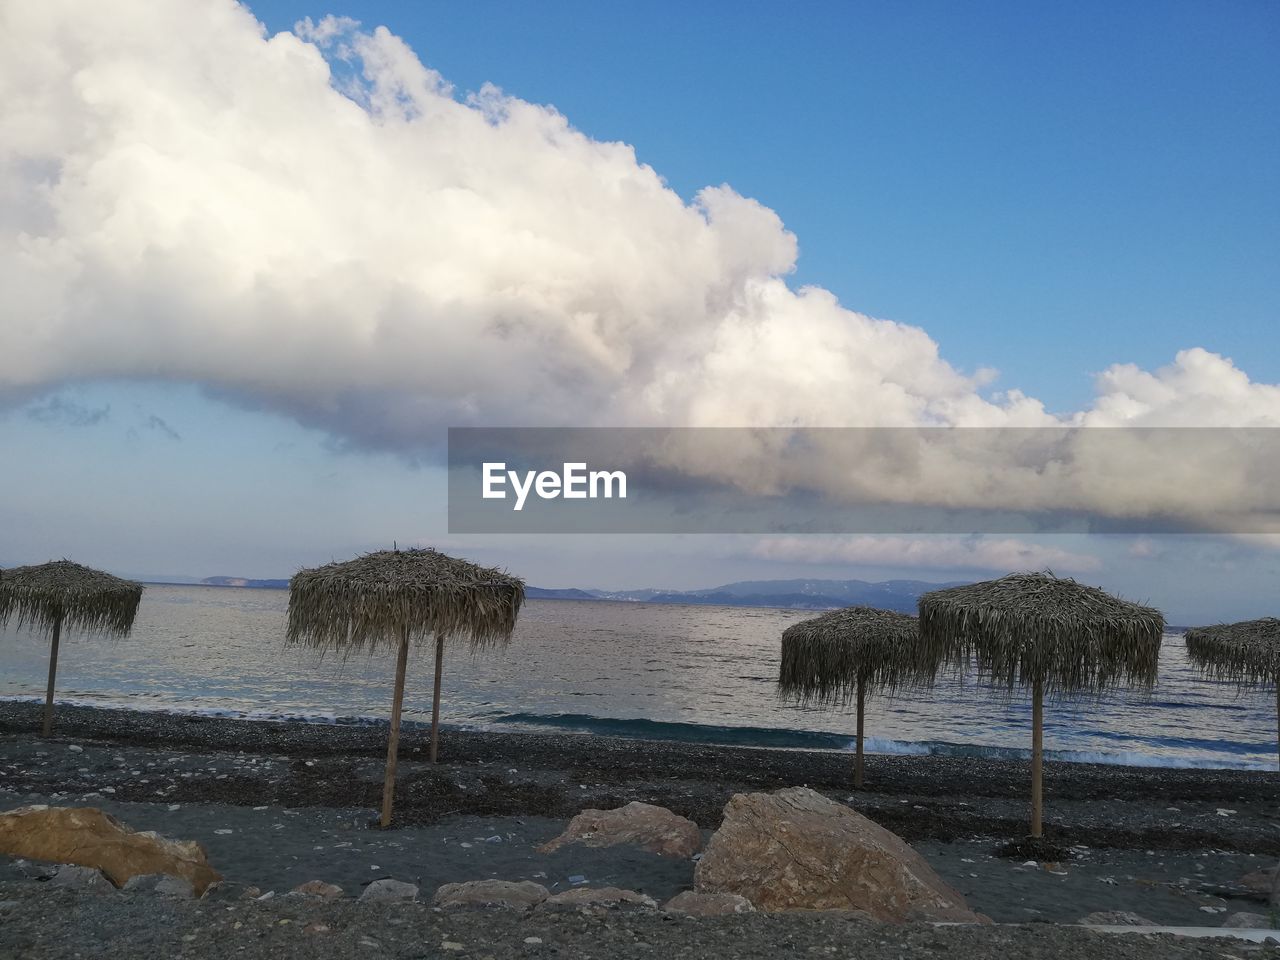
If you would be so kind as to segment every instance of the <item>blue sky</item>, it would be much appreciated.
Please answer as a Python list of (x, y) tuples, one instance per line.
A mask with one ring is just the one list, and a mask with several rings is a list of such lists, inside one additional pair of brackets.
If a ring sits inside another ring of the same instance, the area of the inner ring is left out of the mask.
[[(1094, 376), (1119, 362), (1154, 372), (1193, 346), (1230, 358), (1257, 384), (1280, 384), (1280, 190), (1274, 173), (1280, 163), (1280, 12), (1270, 3), (1025, 4), (1003, 3), (620, 4), (352, 3), (323, 7), (298, 1), (251, 4), (271, 34), (331, 13), (390, 28), (464, 97), (488, 81), (526, 102), (552, 105), (594, 141), (624, 141), (688, 203), (704, 186), (724, 184), (772, 209), (798, 240), (799, 257), (788, 286), (823, 286), (850, 310), (921, 327), (959, 371), (998, 370), (984, 393), (1021, 389), (1058, 414), (1087, 408), (1094, 398)], [(332, 414), (329, 400), (241, 387), (233, 375), (206, 386), (185, 358), (170, 365), (83, 365), (17, 387), (0, 411), (0, 447), (10, 454), (0, 482), (0, 565), (71, 555), (128, 574), (288, 576), (298, 566), (384, 545), (389, 541), (435, 543), (511, 567), (541, 585), (693, 587), (762, 576), (954, 578), (958, 571), (863, 564), (790, 565), (764, 561), (746, 545), (706, 538), (458, 539), (446, 535), (442, 476), (391, 441), (376, 443)], [(1080, 573), (1148, 599), (1179, 598), (1186, 618), (1261, 608), (1257, 598), (1280, 573), (1275, 551), (1251, 553), (1231, 543), (1163, 552), (1102, 540), (1068, 548), (1103, 559)]]
[(253, 3), (252, 8), (272, 31), (332, 12), (391, 28), (462, 91), (491, 82), (526, 100), (553, 105), (594, 139), (626, 141), (686, 199), (705, 185), (725, 182), (776, 210), (801, 242), (795, 282), (820, 284), (859, 311), (924, 327), (961, 368), (997, 367), (1003, 385), (1025, 388), (1056, 409), (1075, 409), (1091, 395), (1090, 376), (1117, 361), (1160, 367), (1179, 349), (1196, 344), (1244, 362), (1254, 379), (1280, 382), (1280, 272), (1276, 266), (1280, 197), (1274, 172), (1280, 157), (1280, 13), (1272, 3), (985, 3), (979, 8), (949, 2), (662, 4), (604, 2), (480, 3)]

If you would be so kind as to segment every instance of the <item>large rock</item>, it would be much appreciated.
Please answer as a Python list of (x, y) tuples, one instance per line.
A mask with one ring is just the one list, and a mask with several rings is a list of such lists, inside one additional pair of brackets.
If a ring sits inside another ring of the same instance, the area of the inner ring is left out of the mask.
[(96, 808), (60, 808), (37, 805), (0, 813), (0, 852), (9, 856), (80, 865), (99, 869), (118, 887), (137, 875), (164, 874), (189, 880), (197, 895), (222, 876), (208, 864), (204, 847), (199, 842), (168, 840), (153, 832), (137, 832)]
[(894, 834), (847, 807), (806, 788), (790, 788), (773, 793), (737, 794), (726, 804), (723, 826), (714, 834), (695, 872), (696, 893), (734, 893), (745, 897), (759, 910), (862, 910), (875, 919), (892, 922), (919, 920), (962, 922), (990, 922), (969, 909), (961, 894), (945, 883), (914, 850)]
[(754, 912), (754, 908), (750, 901), (738, 894), (726, 893), (700, 893), (693, 891), (684, 891), (671, 898), (663, 907), (663, 911), (694, 916), (719, 916)]
[(576, 816), (560, 836), (537, 848), (538, 853), (550, 853), (568, 844), (580, 843), (590, 847), (604, 847), (631, 843), (661, 856), (689, 858), (702, 848), (702, 835), (696, 823), (660, 806), (634, 801), (613, 810), (586, 809)]
[(529, 881), (481, 880), (446, 884), (437, 889), (433, 901), (435, 906), (448, 909), (485, 908), (502, 908), (520, 911), (528, 910), (548, 899), (549, 891), (542, 885)]

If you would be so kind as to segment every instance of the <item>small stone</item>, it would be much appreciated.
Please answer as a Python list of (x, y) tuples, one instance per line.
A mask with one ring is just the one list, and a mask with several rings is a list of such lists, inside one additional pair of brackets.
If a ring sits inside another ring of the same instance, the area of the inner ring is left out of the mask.
[(538, 910), (554, 910), (577, 909), (592, 912), (599, 912), (610, 909), (656, 909), (657, 903), (651, 898), (635, 891), (611, 887), (594, 888), (580, 887), (551, 896), (538, 905)]
[(543, 943), (543, 940), (539, 937), (533, 936), (524, 938), (523, 943), (530, 945), (539, 945)]
[(1079, 923), (1085, 925), (1110, 926), (1155, 926), (1155, 923), (1135, 913), (1124, 911), (1097, 911), (1082, 917)]
[(441, 944), (441, 949), (449, 951), (461, 951), (465, 950), (464, 944), (454, 941), (444, 940)]
[(148, 893), (180, 899), (195, 899), (195, 892), (192, 883), (187, 879), (164, 874), (148, 874), (131, 877), (121, 889), (126, 892), (137, 893)]
[(695, 916), (718, 916), (754, 912), (754, 908), (750, 901), (739, 895), (731, 893), (699, 893), (692, 891), (685, 891), (668, 900), (663, 909), (667, 912), (685, 914)]
[(329, 932), (331, 928), (326, 924), (316, 921), (318, 922), (313, 922), (304, 927), (304, 932), (312, 934), (323, 933)]
[(233, 881), (224, 880), (210, 885), (206, 890), (202, 898), (218, 902), (225, 902), (239, 900), (255, 899), (262, 894), (260, 888)]
[(359, 896), (360, 901), (379, 902), (413, 901), (417, 898), (419, 891), (418, 886), (389, 878), (384, 878), (371, 882)]
[(83, 753), (83, 747), (74, 744), (68, 746), (68, 750), (73, 753)]
[(47, 880), (55, 876), (59, 868), (53, 864), (32, 862), (24, 859), (14, 860), (14, 865), (26, 878), (38, 880)]
[(63, 886), (91, 890), (104, 893), (114, 891), (115, 887), (107, 877), (99, 869), (75, 865), (61, 865), (50, 883), (57, 886)]
[(217, 835), (229, 835), (233, 833), (233, 830), (228, 828), (221, 829), (216, 829), (212, 832)]
[(433, 905), (446, 909), (495, 907), (520, 911), (528, 910), (547, 899), (549, 892), (542, 885), (528, 881), (515, 882), (496, 880), (482, 880), (459, 883), (446, 884), (437, 889), (433, 899)]
[(340, 898), (344, 895), (343, 889), (339, 886), (319, 880), (312, 880), (296, 886), (290, 893), (329, 900)]
[(1273, 925), (1270, 916), (1247, 912), (1237, 912), (1228, 916), (1222, 923), (1222, 927), (1226, 928), (1249, 929), (1271, 929)]

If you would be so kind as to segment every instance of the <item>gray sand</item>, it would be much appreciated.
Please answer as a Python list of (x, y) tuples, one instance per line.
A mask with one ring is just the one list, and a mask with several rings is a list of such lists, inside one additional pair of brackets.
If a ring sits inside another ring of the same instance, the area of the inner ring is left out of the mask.
[(0, 883), (0, 957), (27, 960), (55, 958), (242, 958), (246, 960), (329, 960), (339, 958), (449, 958), (615, 960), (733, 958), (763, 960), (791, 957), (824, 957), (869, 960), (1016, 958), (1020, 960), (1097, 960), (1111, 956), (1128, 960), (1225, 960), (1280, 957), (1280, 948), (1223, 940), (1179, 940), (1167, 935), (1116, 935), (1044, 924), (998, 927), (905, 925), (891, 926), (830, 915), (761, 914), (705, 919), (682, 918), (658, 913), (609, 913), (598, 917), (572, 913), (516, 915), (502, 911), (443, 913), (424, 904), (364, 904), (352, 901), (321, 903), (298, 898), (274, 898), (265, 902), (229, 903), (166, 900), (145, 895), (79, 893), (36, 884)]
[[(1171, 926), (1216, 926), (1234, 911), (1268, 912), (1235, 885), (1242, 874), (1272, 864), (1279, 845), (1275, 776), (1060, 766), (1051, 799), (1054, 831), (1074, 852), (1061, 864), (1026, 864), (992, 855), (1025, 816), (1024, 772), (1017, 765), (894, 758), (879, 765), (876, 788), (854, 794), (839, 786), (847, 759), (819, 754), (586, 738), (466, 733), (451, 736), (455, 760), (429, 767), (412, 739), (402, 761), (395, 830), (372, 828), (382, 773), (378, 730), (222, 720), (194, 722), (119, 711), (66, 710), (64, 734), (48, 741), (32, 738), (25, 706), (0, 705), (0, 810), (31, 803), (99, 807), (137, 829), (204, 843), (212, 865), (230, 880), (277, 892), (265, 903), (170, 902), (154, 895), (68, 891), (30, 878), (0, 857), (0, 957), (128, 956), (259, 957), (397, 956), (752, 957), (803, 955), (909, 958), (952, 954), (956, 957), (1226, 957), (1269, 955), (1265, 947), (1139, 936), (1115, 939), (1065, 926), (1094, 911), (1125, 910)], [(568, 847), (548, 856), (533, 849), (560, 832), (570, 815), (588, 806), (611, 807), (635, 798), (661, 803), (694, 817), (709, 836), (728, 794), (805, 782), (903, 834), (975, 909), (1010, 927), (974, 929), (882, 926), (826, 916), (780, 915), (698, 921), (657, 914), (578, 916), (441, 915), (428, 905), (436, 886), (472, 879), (536, 880), (556, 892), (580, 885), (631, 887), (662, 901), (692, 885), (695, 861), (663, 858), (632, 847)], [(347, 900), (320, 905), (281, 896), (297, 884), (317, 879), (341, 885), (351, 899), (382, 876), (415, 883), (426, 903), (384, 908)]]

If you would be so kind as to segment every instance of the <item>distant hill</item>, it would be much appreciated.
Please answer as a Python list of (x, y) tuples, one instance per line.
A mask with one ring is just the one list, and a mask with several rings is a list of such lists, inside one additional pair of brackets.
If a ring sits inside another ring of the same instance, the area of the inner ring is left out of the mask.
[(286, 579), (253, 579), (225, 576), (215, 576), (206, 578), (200, 581), (201, 585), (266, 589), (287, 589), (290, 581)]
[(910, 580), (872, 582), (857, 580), (766, 580), (736, 582), (700, 591), (664, 591), (652, 589), (623, 591), (583, 590), (548, 591), (532, 588), (526, 592), (530, 598), (563, 599), (589, 599), (680, 604), (777, 607), (801, 609), (829, 609), (858, 604), (911, 613), (915, 612), (919, 596), (926, 591), (957, 585), (966, 581), (933, 582)]

